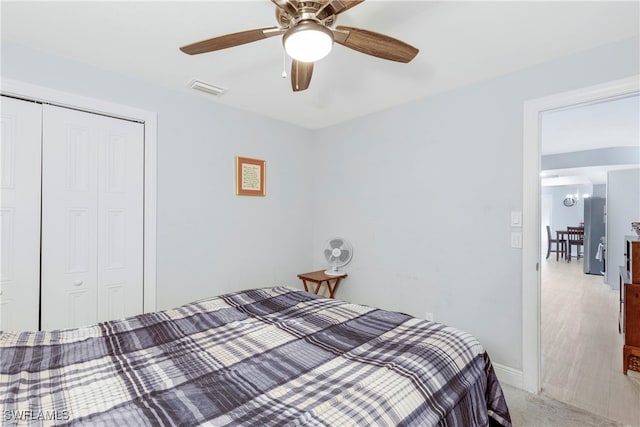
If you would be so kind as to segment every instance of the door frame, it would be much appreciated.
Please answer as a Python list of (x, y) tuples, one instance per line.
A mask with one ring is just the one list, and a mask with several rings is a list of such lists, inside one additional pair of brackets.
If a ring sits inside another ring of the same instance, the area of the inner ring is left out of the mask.
[(157, 196), (157, 113), (80, 95), (60, 91), (12, 79), (1, 78), (0, 94), (4, 95), (103, 115), (138, 122), (144, 124), (144, 204), (143, 281), (143, 313), (156, 311), (156, 218)]
[(541, 114), (546, 111), (568, 108), (582, 104), (596, 103), (608, 99), (625, 96), (640, 92), (640, 74), (629, 77), (579, 89), (530, 100), (524, 103), (523, 130), (523, 211), (522, 290), (522, 324), (523, 328), (522, 357), (522, 385), (525, 390), (536, 394), (540, 392), (541, 374), (541, 346), (540, 342), (541, 314), (540, 263), (540, 179), (541, 145), (540, 137), (541, 129)]

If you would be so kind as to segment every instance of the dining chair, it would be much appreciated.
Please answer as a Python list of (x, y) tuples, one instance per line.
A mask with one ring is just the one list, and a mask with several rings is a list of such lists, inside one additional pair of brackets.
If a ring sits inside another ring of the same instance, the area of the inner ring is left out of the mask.
[[(566, 240), (562, 239), (558, 240), (559, 239), (552, 238), (550, 226), (546, 225), (547, 234), (548, 240), (548, 246), (547, 250), (546, 259), (548, 259), (551, 253), (556, 253), (556, 261), (558, 261), (560, 256), (563, 258), (565, 257), (566, 247)], [(552, 247), (555, 243), (555, 248)]]
[(576, 258), (580, 260), (581, 253), (581, 249), (584, 244), (584, 227), (567, 227), (567, 242), (568, 246), (567, 251), (567, 262), (570, 262), (572, 257), (572, 247), (576, 245)]

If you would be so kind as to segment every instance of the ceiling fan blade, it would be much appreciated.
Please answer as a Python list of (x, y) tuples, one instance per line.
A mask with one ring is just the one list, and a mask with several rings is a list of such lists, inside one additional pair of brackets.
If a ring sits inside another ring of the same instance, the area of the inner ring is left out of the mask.
[(348, 37), (335, 37), (336, 42), (354, 50), (370, 55), (389, 60), (406, 63), (410, 62), (418, 53), (418, 49), (406, 43), (388, 36), (366, 30), (351, 27), (341, 26), (336, 26), (336, 34), (345, 31), (349, 33)]
[(306, 90), (309, 86), (312, 76), (314, 64), (313, 62), (303, 62), (295, 60), (292, 60), (291, 75), (292, 90), (295, 92)]
[(366, 0), (330, 0), (329, 3), (330, 7), (333, 9), (333, 13), (337, 15), (342, 13), (364, 2)]
[(264, 28), (249, 30), (225, 35), (205, 40), (184, 46), (179, 49), (183, 52), (192, 55), (210, 52), (228, 48), (260, 40), (284, 33), (285, 30), (275, 27)]
[(288, 0), (271, 0), (276, 6), (288, 14), (294, 17), (295, 17), (299, 16), (297, 7), (294, 5), (292, 1)]
[(325, 5), (320, 8), (316, 14), (316, 19), (322, 20), (330, 16), (340, 14), (360, 4), (366, 0), (329, 0)]

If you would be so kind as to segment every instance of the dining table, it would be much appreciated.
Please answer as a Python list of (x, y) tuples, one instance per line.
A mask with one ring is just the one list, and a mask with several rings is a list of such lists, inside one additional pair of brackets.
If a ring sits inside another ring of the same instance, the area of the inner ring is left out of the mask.
[(566, 230), (556, 230), (556, 241), (558, 245), (559, 245), (562, 240), (566, 243), (563, 246), (565, 250), (564, 255), (565, 260), (569, 263), (569, 252), (570, 248), (569, 247), (567, 235), (568, 235), (568, 230), (564, 229)]
[(568, 235), (569, 233), (567, 229), (563, 230), (556, 230), (556, 240), (559, 244), (560, 241), (565, 241), (565, 242), (564, 246), (565, 250), (564, 256), (566, 261), (569, 262), (571, 261), (571, 248), (569, 244)]

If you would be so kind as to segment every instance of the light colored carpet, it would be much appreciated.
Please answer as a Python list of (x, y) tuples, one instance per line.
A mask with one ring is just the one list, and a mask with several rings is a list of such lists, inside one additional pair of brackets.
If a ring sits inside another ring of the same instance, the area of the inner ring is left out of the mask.
[(502, 383), (503, 389), (514, 427), (620, 427), (625, 425), (561, 402), (543, 395), (535, 395), (507, 385)]

